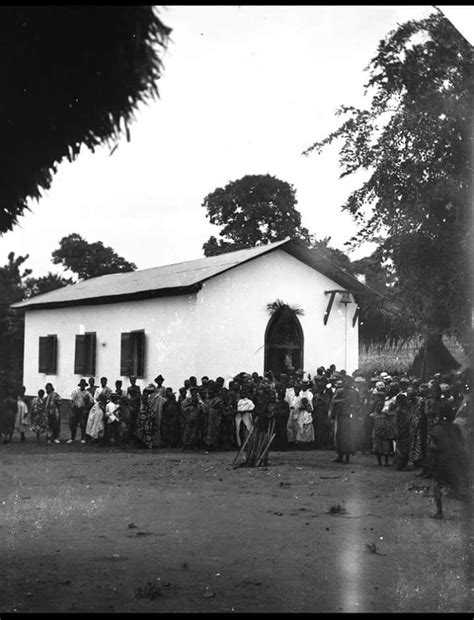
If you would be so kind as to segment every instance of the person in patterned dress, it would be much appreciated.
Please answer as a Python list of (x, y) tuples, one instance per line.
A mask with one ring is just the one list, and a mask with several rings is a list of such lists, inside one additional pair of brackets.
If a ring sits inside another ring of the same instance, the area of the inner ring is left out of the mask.
[(149, 396), (155, 392), (155, 386), (150, 384), (143, 389), (143, 393), (137, 418), (135, 428), (135, 435), (142, 445), (148, 449), (153, 448), (153, 437), (155, 432), (156, 418), (156, 414), (149, 405)]
[(420, 468), (423, 461), (426, 450), (426, 420), (424, 414), (424, 407), (423, 388), (418, 394), (414, 388), (408, 388), (407, 394), (410, 410), (410, 434), (411, 442), (409, 456), (409, 461), (413, 463), (414, 468)]
[(200, 421), (204, 414), (204, 402), (200, 399), (197, 386), (190, 386), (190, 396), (184, 399), (181, 404), (184, 421), (183, 446), (183, 450), (192, 449), (197, 450), (199, 447), (199, 441)]
[(48, 433), (48, 418), (46, 413), (44, 399), (45, 391), (40, 388), (36, 397), (32, 399), (31, 410), (31, 429), (36, 435), (38, 442), (40, 439), (40, 435)]

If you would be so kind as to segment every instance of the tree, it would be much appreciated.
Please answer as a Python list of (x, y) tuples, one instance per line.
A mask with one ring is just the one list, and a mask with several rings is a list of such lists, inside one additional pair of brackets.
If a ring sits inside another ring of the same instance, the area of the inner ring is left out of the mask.
[(10, 304), (21, 301), (24, 295), (23, 280), (31, 274), (31, 270), (22, 267), (29, 255), (16, 257), (13, 251), (8, 256), (8, 263), (0, 268), (0, 398), (4, 397), (9, 389), (18, 390), (22, 380), (24, 316), (10, 308)]
[(10, 305), (31, 296), (47, 292), (72, 283), (72, 281), (56, 274), (48, 273), (48, 275), (37, 278), (31, 276), (32, 270), (23, 266), (29, 256), (16, 256), (12, 251), (8, 256), (8, 263), (0, 268), (0, 399), (4, 397), (10, 389), (16, 394), (22, 383), (24, 335), (24, 313), (11, 308)]
[(103, 143), (115, 143), (124, 132), (129, 140), (129, 126), (139, 105), (158, 95), (157, 82), (163, 70), (160, 52), (166, 48), (171, 30), (159, 19), (155, 7), (147, 5), (4, 6), (0, 8), (1, 31), (0, 40), (0, 69), (2, 77), (2, 113), (0, 117), (0, 152), (2, 179), (0, 186), (0, 233), (11, 230), (25, 210), (30, 197), (39, 200), (43, 190), (49, 189), (58, 164), (65, 158), (72, 162), (78, 155), (83, 144), (92, 151)]
[(384, 257), (383, 246), (378, 246), (371, 255), (352, 262), (350, 269), (355, 276), (363, 275), (368, 290), (364, 293), (359, 295), (359, 305), (360, 311), (359, 320), (361, 344), (367, 346), (375, 344), (392, 346), (401, 345), (417, 332), (416, 326), (400, 305), (398, 294), (396, 288), (396, 278), (393, 267), (385, 262)]
[(360, 225), (359, 233), (351, 240), (354, 244), (383, 235), (381, 250), (384, 260), (391, 262), (394, 272), (393, 290), (407, 320), (427, 341), (440, 340), (443, 333), (452, 333), (468, 351), (471, 339), (470, 312), (470, 267), (472, 263), (471, 198), (471, 135), (473, 94), (472, 47), (439, 10), (424, 20), (407, 22), (388, 34), (379, 44), (376, 54), (368, 66), (369, 76), (366, 88), (371, 95), (371, 105), (366, 109), (342, 106), (337, 114), (347, 117), (336, 131), (308, 148), (304, 153), (319, 152), (335, 140), (342, 140), (340, 152), (341, 177), (363, 170), (370, 172), (368, 178), (348, 199), (342, 208), (349, 211)]
[(52, 253), (52, 262), (55, 264), (61, 264), (64, 268), (73, 272), (81, 279), (90, 278), (102, 275), (120, 272), (128, 272), (136, 270), (136, 265), (119, 256), (111, 247), (106, 246), (100, 241), (89, 243), (77, 233), (73, 233), (66, 237), (63, 237), (60, 241), (60, 247)]
[(206, 196), (202, 205), (207, 211), (206, 215), (212, 224), (222, 227), (218, 239), (212, 235), (203, 246), (205, 256), (212, 256), (235, 250), (243, 249), (255, 246), (257, 242), (266, 243), (281, 240), (288, 236), (298, 238), (310, 243), (310, 236), (307, 229), (301, 226), (301, 215), (295, 207), (297, 203), (294, 186), (273, 176), (267, 175), (247, 175), (235, 181), (230, 182), (223, 188), (218, 188)]
[(66, 278), (56, 273), (48, 272), (47, 276), (25, 278), (24, 287), (24, 296), (27, 298), (46, 293), (74, 283), (71, 278)]
[(336, 248), (331, 247), (329, 244), (331, 237), (326, 237), (318, 240), (311, 234), (310, 239), (309, 248), (317, 251), (320, 256), (323, 256), (341, 268), (352, 274), (353, 272), (352, 264), (347, 254)]

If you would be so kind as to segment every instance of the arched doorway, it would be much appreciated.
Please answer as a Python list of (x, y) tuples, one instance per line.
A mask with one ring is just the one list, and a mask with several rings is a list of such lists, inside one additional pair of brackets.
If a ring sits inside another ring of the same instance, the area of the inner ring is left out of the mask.
[(275, 312), (268, 322), (265, 334), (265, 355), (264, 372), (270, 370), (276, 375), (283, 373), (288, 373), (299, 368), (304, 368), (303, 362), (304, 342), (303, 330), (299, 321), (293, 310), (287, 306), (283, 306)]

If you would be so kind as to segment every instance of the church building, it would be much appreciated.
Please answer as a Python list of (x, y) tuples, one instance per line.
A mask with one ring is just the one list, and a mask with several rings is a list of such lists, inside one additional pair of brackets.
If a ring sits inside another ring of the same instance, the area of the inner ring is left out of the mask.
[(242, 371), (262, 373), (270, 369), (276, 374), (302, 369), (314, 375), (318, 366), (331, 364), (350, 373), (358, 367), (358, 313), (357, 296), (367, 290), (362, 283), (314, 250), (309, 250), (297, 240), (286, 240), (211, 257), (132, 272), (100, 276), (40, 295), (12, 305), (25, 311), (24, 383), (30, 396), (50, 381), (61, 395), (69, 394), (83, 376), (107, 377), (112, 388), (116, 379), (122, 379), (126, 388), (129, 375), (137, 375), (139, 385), (144, 386), (160, 373), (165, 377), (165, 385), (177, 390), (190, 375), (230, 378)]

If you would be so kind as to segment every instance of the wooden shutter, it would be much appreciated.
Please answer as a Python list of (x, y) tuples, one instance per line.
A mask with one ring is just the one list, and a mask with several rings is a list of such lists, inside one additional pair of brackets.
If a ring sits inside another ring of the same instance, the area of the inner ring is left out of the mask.
[(50, 364), (48, 374), (56, 374), (57, 370), (57, 335), (49, 335), (48, 337), (50, 340)]
[(39, 338), (39, 372), (47, 374), (56, 374), (57, 360), (57, 335), (47, 335), (49, 336)]
[(120, 376), (128, 376), (133, 373), (132, 370), (132, 362), (131, 337), (131, 333), (121, 333), (121, 347), (120, 370)]
[(39, 337), (39, 363), (38, 372), (48, 374), (49, 358), (49, 340), (47, 336), (45, 337)]
[(144, 377), (145, 357), (145, 331), (138, 331), (133, 333), (135, 340), (135, 345), (134, 350), (135, 356), (134, 362), (135, 370), (135, 374), (139, 377)]
[(86, 333), (87, 344), (86, 349), (86, 355), (84, 373), (91, 375), (95, 375), (96, 355), (96, 332)]
[(75, 351), (74, 370), (74, 374), (84, 375), (85, 371), (85, 365), (86, 343), (86, 335), (76, 335), (75, 340)]

